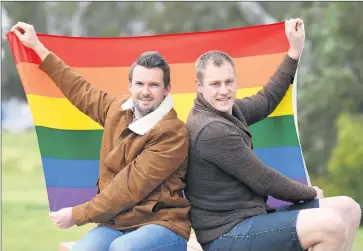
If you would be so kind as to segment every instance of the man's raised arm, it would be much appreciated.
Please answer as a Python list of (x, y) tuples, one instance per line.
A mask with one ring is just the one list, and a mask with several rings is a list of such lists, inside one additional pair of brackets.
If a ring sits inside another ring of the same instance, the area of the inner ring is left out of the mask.
[(248, 125), (255, 123), (269, 116), (276, 108), (280, 103), (293, 81), (297, 68), (298, 60), (303, 49), (305, 38), (304, 25), (302, 19), (292, 19), (285, 22), (286, 35), (290, 45), (290, 49), (279, 67), (269, 81), (265, 87), (255, 95), (238, 100), (236, 100), (236, 104), (244, 114)]
[[(35, 51), (42, 61), (39, 68), (49, 76), (69, 101), (81, 111), (101, 125), (104, 126), (105, 121), (108, 109), (114, 99), (114, 98), (105, 92), (93, 87), (89, 82), (73, 69), (67, 65), (62, 60), (49, 50), (40, 42), (32, 25), (20, 22), (13, 26), (11, 30), (25, 46)], [(20, 29), (25, 32), (21, 34)]]

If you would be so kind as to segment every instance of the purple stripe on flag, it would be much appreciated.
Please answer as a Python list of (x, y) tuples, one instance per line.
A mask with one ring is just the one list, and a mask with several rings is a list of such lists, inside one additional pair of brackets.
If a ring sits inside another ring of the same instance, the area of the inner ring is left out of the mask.
[(267, 203), (270, 207), (274, 208), (282, 206), (291, 205), (292, 205), (292, 203), (284, 201), (278, 200), (272, 197), (269, 197)]
[(51, 187), (47, 187), (48, 198), (51, 212), (52, 211), (57, 211), (63, 208), (68, 207), (72, 207), (81, 204), (90, 200), (96, 195), (97, 191), (97, 187), (91, 188), (69, 188)]
[[(270, 207), (274, 208), (282, 206), (291, 205), (292, 205), (292, 203), (284, 201), (279, 200), (270, 196), (269, 197), (267, 203)], [(307, 185), (307, 179), (301, 180), (303, 179), (292, 179), (296, 181), (304, 184)]]

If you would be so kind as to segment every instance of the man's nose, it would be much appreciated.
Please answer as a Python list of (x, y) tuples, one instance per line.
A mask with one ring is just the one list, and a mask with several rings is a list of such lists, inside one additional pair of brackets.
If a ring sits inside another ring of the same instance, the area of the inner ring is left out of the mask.
[(150, 93), (149, 88), (147, 85), (144, 85), (142, 90), (142, 94), (146, 95)]
[(223, 83), (222, 83), (219, 92), (220, 90), (220, 94), (224, 94), (224, 95), (228, 94), (229, 90), (227, 86)]

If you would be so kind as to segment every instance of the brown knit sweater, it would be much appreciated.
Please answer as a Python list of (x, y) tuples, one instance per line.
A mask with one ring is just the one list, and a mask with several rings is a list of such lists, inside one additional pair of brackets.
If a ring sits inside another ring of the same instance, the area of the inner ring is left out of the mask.
[(253, 151), (251, 136), (247, 126), (266, 118), (274, 110), (281, 101), (293, 80), (297, 67), (297, 61), (287, 55), (267, 85), (257, 94), (251, 97), (235, 101), (232, 114), (218, 112), (205, 101), (202, 95), (198, 95), (187, 122), (190, 140), (189, 157), (187, 176), (187, 196), (192, 206), (190, 215), (192, 224), (199, 242), (205, 244), (217, 238), (231, 229), (237, 224), (247, 218), (256, 215), (266, 213), (266, 200), (269, 195), (281, 200), (295, 202), (316, 198), (316, 191), (312, 188), (294, 181), (262, 163), (257, 157)]

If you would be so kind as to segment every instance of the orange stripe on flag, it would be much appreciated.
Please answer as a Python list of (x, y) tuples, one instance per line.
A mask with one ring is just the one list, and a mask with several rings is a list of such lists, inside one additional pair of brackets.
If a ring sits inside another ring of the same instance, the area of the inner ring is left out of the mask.
[[(283, 59), (285, 53), (235, 59), (238, 87), (239, 89), (259, 87), (265, 85), (271, 76), (275, 71)], [(74, 68), (94, 86), (98, 88), (102, 89), (115, 96), (128, 93), (128, 79), (129, 67), (109, 67), (107, 68)], [(26, 94), (35, 94), (50, 97), (65, 97), (46, 74), (41, 71), (36, 64), (26, 63), (20, 63), (17, 66)], [(187, 63), (183, 64), (171, 64), (171, 75), (172, 87), (171, 92), (175, 94), (192, 93), (196, 92), (195, 79), (195, 63)]]

